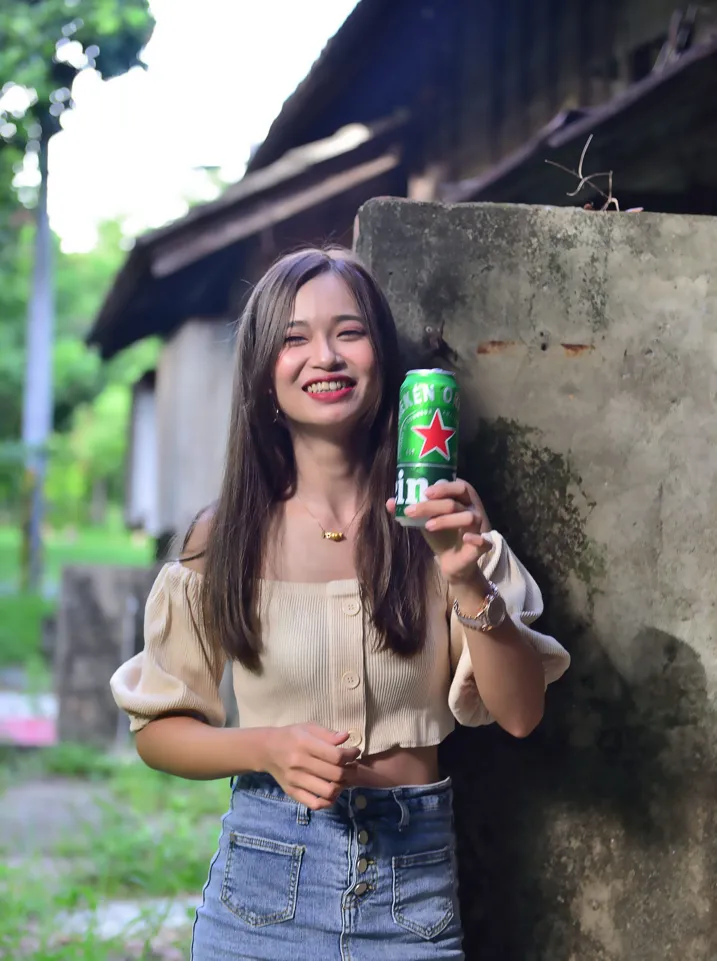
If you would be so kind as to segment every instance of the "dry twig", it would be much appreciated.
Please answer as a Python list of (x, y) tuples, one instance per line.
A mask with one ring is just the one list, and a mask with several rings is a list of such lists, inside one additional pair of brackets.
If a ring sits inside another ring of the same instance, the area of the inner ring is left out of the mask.
[[(566, 194), (570, 197), (576, 197), (587, 184), (606, 201), (600, 209), (604, 211), (612, 207), (619, 212), (620, 208), (617, 198), (613, 196), (612, 190), (613, 182), (613, 171), (601, 172), (587, 175), (583, 174), (583, 166), (588, 149), (593, 138), (591, 133), (583, 149), (577, 170), (572, 170), (560, 164), (550, 160), (544, 162), (577, 178), (579, 182), (575, 190)], [(608, 193), (606, 193), (595, 184), (594, 179), (608, 177)], [(591, 209), (586, 205), (586, 209)]]

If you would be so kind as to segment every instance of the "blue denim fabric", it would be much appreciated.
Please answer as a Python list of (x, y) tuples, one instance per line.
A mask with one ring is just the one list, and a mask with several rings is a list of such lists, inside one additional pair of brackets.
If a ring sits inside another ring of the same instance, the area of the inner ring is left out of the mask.
[(230, 811), (225, 815), (218, 851), (213, 859), (194, 926), (191, 961), (395, 961), (463, 961), (462, 935), (457, 898), (451, 786), (449, 780), (434, 785), (383, 789), (354, 788), (343, 792), (329, 811), (313, 812), (289, 798), (270, 775), (248, 774), (235, 779)]

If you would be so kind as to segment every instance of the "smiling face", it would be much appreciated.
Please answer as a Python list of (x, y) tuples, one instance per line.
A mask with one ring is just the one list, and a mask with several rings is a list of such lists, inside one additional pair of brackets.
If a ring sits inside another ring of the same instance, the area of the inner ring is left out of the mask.
[(296, 430), (319, 429), (350, 431), (375, 409), (380, 389), (375, 353), (369, 334), (367, 323), (348, 285), (332, 271), (326, 271), (312, 278), (297, 291), (293, 311), (274, 370), (274, 389), (276, 402), (290, 428)]

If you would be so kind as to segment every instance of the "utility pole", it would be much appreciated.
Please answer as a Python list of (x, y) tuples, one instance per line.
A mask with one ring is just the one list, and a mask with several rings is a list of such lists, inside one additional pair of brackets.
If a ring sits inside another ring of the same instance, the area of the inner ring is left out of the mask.
[(48, 153), (49, 131), (44, 123), (39, 141), (40, 184), (36, 215), (35, 250), (32, 285), (27, 322), (26, 361), (23, 413), (23, 442), (25, 453), (25, 470), (23, 532), (22, 589), (37, 591), (42, 589), (43, 567), (43, 548), (42, 529), (44, 517), (44, 490), (47, 462), (47, 446), (52, 427), (53, 406), (52, 385), (52, 353), (54, 318), (54, 298), (52, 268), (52, 241), (49, 224), (47, 199), (48, 187)]

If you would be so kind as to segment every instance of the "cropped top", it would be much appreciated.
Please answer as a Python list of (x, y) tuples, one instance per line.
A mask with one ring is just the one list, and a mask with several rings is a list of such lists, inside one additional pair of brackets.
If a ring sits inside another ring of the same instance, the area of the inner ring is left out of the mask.
[[(357, 579), (312, 583), (262, 581), (259, 610), (263, 637), (262, 671), (258, 675), (233, 662), (233, 680), (241, 728), (251, 728), (313, 722), (331, 730), (349, 732), (349, 742), (367, 756), (398, 747), (408, 748), (438, 744), (453, 730), (456, 718), (462, 725), (475, 726), (492, 722), (475, 680), (463, 626), (451, 612), (447, 585), (437, 578), (428, 598), (427, 635), (422, 649), (410, 659), (380, 648), (374, 627), (362, 603)], [(135, 733), (161, 714), (184, 711), (201, 713), (211, 725), (222, 726), (226, 718), (219, 687), (226, 661), (223, 655), (206, 655), (202, 646), (200, 607), (201, 574), (173, 561), (160, 570), (145, 607), (145, 649), (122, 665), (112, 677), (111, 686), (116, 703), (129, 714)], [(555, 639), (534, 630), (530, 625), (543, 611), (542, 597), (534, 580), (498, 532), (490, 532), (491, 550), (479, 559), (483, 573), (499, 587), (513, 622), (541, 656), (547, 684), (561, 676), (570, 663), (569, 655)]]

